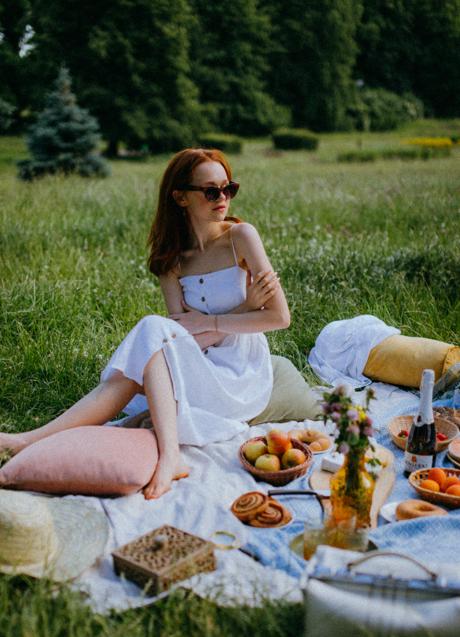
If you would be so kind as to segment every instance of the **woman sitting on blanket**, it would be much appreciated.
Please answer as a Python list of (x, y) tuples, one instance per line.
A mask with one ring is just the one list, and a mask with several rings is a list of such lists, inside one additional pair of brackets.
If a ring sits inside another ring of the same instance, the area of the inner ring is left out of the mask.
[(171, 481), (189, 474), (179, 453), (179, 444), (201, 445), (231, 438), (246, 427), (246, 421), (260, 413), (268, 403), (273, 383), (270, 353), (264, 332), (288, 327), (290, 322), (289, 310), (277, 276), (271, 266), (258, 233), (254, 227), (228, 215), (230, 200), (237, 194), (239, 185), (232, 180), (231, 168), (223, 154), (217, 150), (185, 149), (174, 156), (167, 167), (161, 183), (158, 206), (149, 239), (150, 250), (149, 268), (159, 279), (170, 318), (155, 315), (144, 317), (122, 341), (102, 373), (100, 384), (60, 416), (36, 430), (14, 434), (0, 433), (0, 449), (10, 448), (14, 453), (39, 440), (68, 428), (107, 423), (121, 411), (132, 415), (149, 408), (159, 448), (159, 460), (151, 480), (144, 488), (145, 499), (158, 498), (170, 488)]

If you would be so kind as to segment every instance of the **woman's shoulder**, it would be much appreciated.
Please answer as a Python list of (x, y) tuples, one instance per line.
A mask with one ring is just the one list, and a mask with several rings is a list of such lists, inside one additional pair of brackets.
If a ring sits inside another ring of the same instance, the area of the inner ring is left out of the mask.
[(235, 244), (243, 250), (244, 248), (249, 249), (261, 244), (261, 238), (256, 228), (251, 224), (244, 221), (233, 226), (231, 230), (232, 238)]
[(232, 237), (238, 239), (242, 241), (249, 241), (259, 238), (259, 234), (256, 228), (251, 224), (247, 222), (240, 222), (232, 225), (231, 229)]

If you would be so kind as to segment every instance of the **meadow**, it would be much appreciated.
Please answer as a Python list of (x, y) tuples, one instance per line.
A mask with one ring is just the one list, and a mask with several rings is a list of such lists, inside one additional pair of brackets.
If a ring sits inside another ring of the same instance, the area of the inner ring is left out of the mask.
[[(278, 271), (291, 309), (292, 323), (288, 330), (268, 334), (272, 352), (289, 357), (311, 383), (316, 381), (305, 360), (320, 330), (330, 321), (370, 313), (401, 329), (403, 334), (428, 337), (456, 343), (460, 342), (460, 146), (455, 146), (450, 157), (421, 161), (382, 160), (367, 164), (346, 164), (335, 161), (338, 153), (349, 150), (394, 147), (410, 135), (459, 135), (460, 119), (447, 122), (421, 121), (393, 134), (323, 134), (318, 152), (273, 152), (269, 139), (246, 141), (242, 155), (230, 157), (235, 179), (241, 183), (240, 193), (232, 204), (232, 213), (257, 226), (274, 268)], [(112, 176), (105, 180), (87, 180), (75, 177), (48, 177), (32, 184), (17, 181), (15, 162), (26, 155), (23, 139), (4, 137), (0, 139), (0, 267), (1, 379), (0, 422), (3, 431), (20, 431), (46, 423), (96, 384), (101, 368), (123, 336), (144, 314), (166, 313), (158, 283), (146, 269), (146, 240), (155, 208), (158, 184), (169, 157), (160, 155), (145, 162), (112, 161)], [(107, 617), (92, 614), (73, 592), (44, 583), (2, 576), (0, 580), (0, 636), (121, 635), (235, 635), (298, 635), (302, 616), (300, 607), (270, 603), (263, 609), (221, 609), (192, 595), (180, 592), (155, 607)]]

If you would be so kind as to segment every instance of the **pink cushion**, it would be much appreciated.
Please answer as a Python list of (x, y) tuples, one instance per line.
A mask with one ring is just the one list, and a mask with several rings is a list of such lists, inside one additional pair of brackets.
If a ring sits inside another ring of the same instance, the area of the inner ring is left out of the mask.
[(57, 494), (78, 494), (100, 496), (110, 496), (125, 495), (138, 491), (150, 481), (158, 460), (158, 453), (155, 435), (147, 429), (127, 429), (110, 426), (84, 426), (56, 433), (25, 448), (5, 464), (0, 470), (0, 486), (9, 488)]

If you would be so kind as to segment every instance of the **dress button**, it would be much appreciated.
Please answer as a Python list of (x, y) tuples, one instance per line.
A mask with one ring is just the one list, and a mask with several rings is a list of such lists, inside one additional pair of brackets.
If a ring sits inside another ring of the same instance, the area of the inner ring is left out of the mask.
[(205, 297), (201, 297), (201, 301), (204, 302), (206, 301)]
[(177, 334), (176, 336), (176, 333), (172, 333), (171, 336), (173, 339), (176, 338)]
[(205, 349), (204, 352), (205, 355), (209, 354), (208, 353), (208, 349)]
[(203, 284), (204, 283), (204, 279), (202, 278), (200, 278), (199, 281), (200, 284)]

